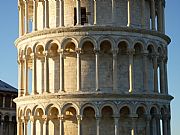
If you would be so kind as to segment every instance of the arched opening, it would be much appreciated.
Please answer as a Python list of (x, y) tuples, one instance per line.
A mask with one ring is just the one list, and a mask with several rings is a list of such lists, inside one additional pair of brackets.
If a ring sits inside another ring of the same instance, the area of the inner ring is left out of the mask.
[(64, 135), (77, 135), (78, 131), (77, 119), (76, 117), (77, 113), (75, 108), (71, 107), (70, 107), (66, 109), (64, 113), (64, 126), (63, 124), (64, 130), (63, 129)]
[(113, 113), (113, 109), (111, 108), (112, 107), (106, 106), (102, 108), (101, 113), (102, 116), (100, 122), (100, 134), (104, 135), (106, 134), (108, 135), (112, 135), (116, 134), (114, 132), (114, 124)]
[(128, 44), (124, 41), (123, 41), (119, 43), (118, 46), (119, 52), (118, 50), (117, 63), (117, 76), (118, 80), (117, 78), (118, 82), (117, 84), (118, 90), (120, 90), (122, 92), (128, 92), (129, 88), (129, 71), (128, 69), (129, 65), (129, 61), (127, 53), (128, 49)]
[(81, 90), (84, 91), (94, 91), (95, 89), (95, 75), (96, 77), (95, 70), (95, 61), (94, 46), (91, 41), (87, 41), (83, 44), (82, 48), (81, 61)]
[(141, 71), (144, 71), (143, 66), (144, 68), (143, 63), (143, 58), (142, 54), (143, 48), (141, 43), (137, 43), (134, 45), (135, 53), (133, 59), (133, 64), (134, 80), (134, 88), (136, 92), (142, 92), (143, 90), (143, 72)]
[(41, 108), (37, 108), (35, 112), (36, 121), (35, 119), (36, 130), (35, 133), (36, 131), (36, 135), (42, 135), (43, 133), (43, 120), (42, 116), (44, 115), (43, 110)]
[(130, 111), (130, 109), (126, 106), (125, 106), (121, 108), (120, 111), (120, 116), (119, 127), (120, 125), (119, 129), (119, 133), (125, 135), (130, 135), (131, 131), (131, 124), (128, 124), (132, 122), (131, 121), (129, 117)]
[(32, 129), (31, 124), (30, 118), (31, 114), (31, 111), (32, 110), (28, 109), (26, 111), (27, 125), (27, 134), (30, 135), (31, 135), (31, 127)]
[(112, 80), (112, 73), (113, 75), (112, 70), (113, 70), (112, 65), (113, 65), (112, 62), (112, 54), (111, 49), (112, 51), (112, 46), (110, 42), (107, 40), (103, 41), (102, 41), (100, 45), (100, 49), (99, 62), (99, 74), (100, 78), (99, 81), (100, 89), (102, 89), (102, 91), (107, 92), (111, 92), (112, 90), (112, 86), (113, 88), (112, 83), (113, 85)]
[(85, 135), (96, 135), (96, 125), (95, 112), (93, 108), (91, 107), (86, 107), (83, 112), (83, 118), (81, 126), (82, 124), (82, 133)]
[(33, 61), (32, 56), (32, 50), (33, 49), (29, 48), (27, 50), (27, 57), (26, 62), (27, 60), (26, 67), (26, 71), (25, 72), (27, 80), (26, 79), (27, 85), (26, 83), (27, 87), (28, 90), (25, 90), (29, 93), (32, 93), (32, 84), (33, 86), (32, 77), (32, 59)]
[(49, 135), (59, 135), (60, 133), (59, 128), (60, 130), (59, 125), (60, 125), (58, 117), (59, 113), (58, 109), (54, 107), (52, 108), (51, 109), (49, 115), (50, 118), (49, 123)]
[(66, 44), (64, 52), (64, 90), (67, 92), (71, 92), (76, 91), (77, 87), (77, 64), (76, 49), (75, 44), (72, 42), (68, 42), (70, 43)]
[(138, 107), (137, 111), (136, 112), (137, 116), (138, 114), (137, 125), (137, 134), (140, 135), (145, 135), (146, 133), (146, 124), (145, 111), (144, 107)]
[(44, 68), (44, 63), (45, 61), (43, 51), (44, 53), (44, 47), (42, 45), (38, 45), (36, 48), (37, 61), (36, 61), (38, 66), (37, 69), (38, 76), (37, 74), (36, 78), (37, 76), (37, 91), (40, 95), (41, 94), (44, 92), (44, 73), (45, 75)]
[(163, 85), (164, 81), (163, 83), (164, 77), (163, 79), (164, 70), (163, 72), (164, 67), (163, 66), (165, 65), (162, 65), (162, 60), (163, 62), (162, 56), (163, 56), (162, 52), (162, 48), (160, 47), (158, 47), (158, 55), (159, 53), (158, 62), (158, 74), (157, 72), (158, 76), (158, 87), (159, 93), (163, 93), (163, 87), (164, 83)]
[(153, 92), (154, 90), (154, 68), (153, 61), (154, 49), (153, 45), (148, 45), (147, 49), (148, 53), (147, 65), (147, 69), (148, 73), (147, 71), (148, 75), (148, 86), (150, 91)]
[(58, 92), (59, 88), (59, 76), (60, 72), (59, 74), (60, 71), (58, 67), (59, 67), (59, 60), (58, 49), (58, 45), (56, 43), (52, 43), (51, 42), (50, 47), (48, 51), (49, 55), (49, 69), (53, 69), (51, 70), (49, 70), (49, 89), (50, 91), (48, 92), (53, 93)]

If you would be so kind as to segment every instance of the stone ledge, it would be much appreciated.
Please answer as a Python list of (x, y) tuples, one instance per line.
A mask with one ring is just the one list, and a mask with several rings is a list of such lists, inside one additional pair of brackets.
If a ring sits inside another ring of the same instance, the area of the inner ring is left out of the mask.
[(75, 26), (73, 27), (63, 27), (47, 29), (42, 30), (33, 32), (26, 34), (23, 36), (16, 39), (15, 44), (16, 45), (20, 42), (29, 38), (30, 38), (43, 35), (54, 34), (62, 33), (67, 32), (86, 32), (86, 35), (90, 34), (87, 32), (96, 31), (102, 31), (121, 32), (129, 32), (133, 33), (146, 34), (159, 37), (165, 40), (168, 44), (172, 41), (171, 40), (168, 36), (157, 31), (149, 30), (145, 29), (141, 29), (129, 27), (125, 27), (111, 26)]
[(31, 95), (23, 97), (19, 97), (13, 100), (17, 103), (18, 102), (19, 102), (31, 100), (48, 99), (63, 99), (61, 100), (68, 99), (72, 99), (70, 100), (77, 99), (81, 99), (85, 100), (87, 99), (88, 101), (92, 99), (93, 101), (96, 97), (96, 99), (100, 99), (105, 100), (103, 99), (109, 100), (113, 100), (111, 99), (118, 100), (126, 99), (139, 100), (147, 100), (158, 99), (159, 101), (164, 100), (170, 101), (175, 97), (173, 97), (170, 95), (152, 94), (120, 94), (102, 93), (79, 93), (73, 94), (67, 93), (54, 93), (56, 94), (36, 95)]

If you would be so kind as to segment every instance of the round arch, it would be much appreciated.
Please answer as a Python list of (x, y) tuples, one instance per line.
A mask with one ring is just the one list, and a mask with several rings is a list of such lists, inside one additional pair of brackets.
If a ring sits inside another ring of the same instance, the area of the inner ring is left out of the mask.
[(114, 115), (118, 114), (118, 110), (115, 104), (111, 102), (106, 102), (108, 103), (104, 103), (100, 106), (100, 110), (99, 108), (100, 115), (102, 115), (101, 112), (102, 114), (102, 109), (105, 107), (110, 107), (112, 110)]
[(125, 42), (127, 45), (127, 49), (132, 48), (131, 46), (132, 44), (132, 40), (128, 38), (119, 38), (117, 41), (117, 47), (118, 49), (118, 45), (123, 42)]
[(45, 51), (48, 51), (51, 47), (54, 43), (55, 44), (59, 47), (57, 48), (60, 49), (60, 45), (59, 41), (55, 39), (51, 39), (50, 41), (49, 39), (45, 45)]
[(95, 115), (99, 116), (100, 114), (98, 109), (96, 105), (92, 103), (87, 103), (83, 105), (80, 109), (80, 115), (83, 115), (84, 109), (88, 107), (94, 108), (92, 109), (95, 111)]
[(72, 103), (68, 103), (64, 105), (63, 106), (61, 110), (61, 114), (64, 114), (67, 109), (71, 107), (75, 109), (76, 110), (76, 114), (79, 115), (80, 115), (80, 110), (78, 106), (76, 104)]
[(95, 49), (99, 48), (97, 47), (97, 43), (95, 39), (93, 37), (87, 36), (82, 38), (81, 37), (80, 42), (78, 47), (82, 49), (83, 46), (85, 42), (91, 42), (93, 44), (94, 48)]
[(60, 44), (61, 44), (61, 48), (59, 48), (64, 50), (67, 44), (70, 43), (74, 43), (75, 47), (78, 48), (78, 45), (79, 43), (77, 39), (71, 37), (67, 37), (63, 39)]
[(115, 48), (116, 43), (115, 42), (113, 38), (109, 36), (103, 36), (98, 39), (98, 43), (97, 46), (98, 44), (97, 49), (100, 49), (100, 46), (102, 42), (106, 41), (110, 42), (111, 46), (111, 50), (114, 50)]
[(51, 103), (49, 104), (45, 107), (45, 114), (49, 115), (52, 109), (52, 108), (56, 108), (58, 110), (59, 116), (61, 112), (60, 107), (58, 104), (54, 103)]

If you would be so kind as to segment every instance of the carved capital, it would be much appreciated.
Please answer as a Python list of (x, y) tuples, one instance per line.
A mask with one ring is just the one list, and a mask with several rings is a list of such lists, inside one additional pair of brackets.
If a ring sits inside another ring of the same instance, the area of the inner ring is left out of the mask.
[(81, 116), (83, 115), (77, 115), (76, 117), (78, 121), (81, 121), (83, 117)]
[(128, 55), (134, 55), (135, 53), (135, 49), (129, 49), (128, 51)]
[(81, 48), (76, 48), (76, 53), (79, 54), (82, 52)]

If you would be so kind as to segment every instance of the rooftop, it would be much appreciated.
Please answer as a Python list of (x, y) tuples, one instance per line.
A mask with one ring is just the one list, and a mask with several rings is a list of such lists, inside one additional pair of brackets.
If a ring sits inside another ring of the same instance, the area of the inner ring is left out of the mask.
[(1, 80), (0, 81), (0, 93), (2, 91), (13, 92), (17, 92), (18, 90), (12, 86), (6, 83)]

